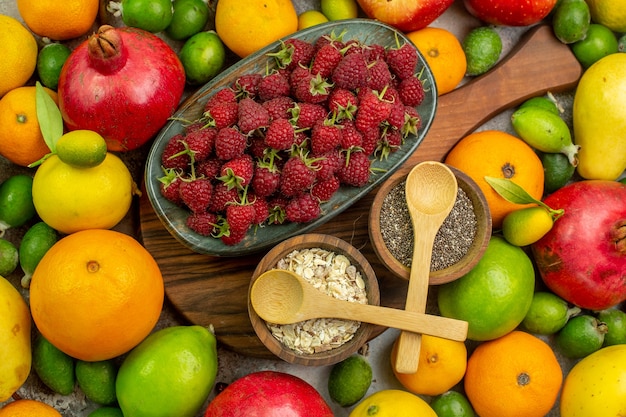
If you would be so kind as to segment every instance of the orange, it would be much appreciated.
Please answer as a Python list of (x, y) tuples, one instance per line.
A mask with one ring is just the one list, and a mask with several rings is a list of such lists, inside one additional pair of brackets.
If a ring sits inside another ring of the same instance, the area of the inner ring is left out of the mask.
[(229, 49), (242, 58), (258, 50), (283, 37), (291, 34), (298, 30), (298, 17), (291, 0), (255, 0), (243, 2), (239, 0), (220, 0), (217, 5), (215, 16), (215, 28), (220, 38)]
[(494, 228), (500, 228), (504, 217), (510, 212), (530, 205), (514, 204), (504, 199), (485, 181), (484, 176), (510, 179), (525, 190), (529, 195), (538, 200), (542, 197), (544, 185), (544, 172), (540, 159), (531, 147), (522, 140), (505, 132), (494, 130), (488, 130), (473, 133), (460, 140), (452, 149), (446, 157), (444, 162), (468, 174), (477, 184), (485, 195), (490, 211)]
[(123, 233), (106, 229), (87, 229), (64, 237), (49, 249), (39, 263), (33, 274), (30, 289), (30, 302), (32, 318), (41, 334), (60, 350), (75, 358), (87, 361), (106, 360), (124, 354), (136, 346), (151, 332), (159, 318), (164, 298), (163, 280), (157, 263), (147, 250), (133, 238)]
[(67, 40), (76, 38), (86, 34), (93, 26), (99, 10), (99, 0), (66, 0), (62, 1), (54, 0), (17, 0), (17, 5), (19, 13), (26, 24), (35, 34), (55, 40)]
[(0, 409), (0, 417), (63, 417), (58, 411), (48, 404), (36, 400), (26, 399), (21, 399), (9, 403)]
[(395, 367), (397, 355), (397, 339), (393, 346), (391, 356), (392, 369), (396, 377), (403, 387), (414, 394), (434, 396), (446, 392), (462, 380), (466, 370), (467, 360), (467, 348), (463, 342), (426, 335), (422, 335), (421, 342), (420, 355), (417, 372), (409, 374), (399, 373)]
[[(15, 164), (25, 166), (38, 160), (50, 152), (43, 138), (37, 117), (36, 106), (36, 86), (23, 86), (12, 90), (0, 99), (0, 154)], [(57, 102), (57, 93), (44, 87), (45, 91)]]
[(19, 21), (9, 16), (0, 14), (0, 43), (3, 49), (3, 56), (0, 62), (0, 73), (3, 75), (0, 78), (0, 98), (12, 89), (25, 85), (35, 71), (38, 51), (37, 43), (31, 32), (26, 29)]
[(563, 373), (555, 354), (547, 343), (533, 335), (520, 331), (514, 331), (502, 337), (480, 344), (469, 357), (464, 383), (465, 392), (478, 416), (485, 417), (510, 417), (514, 416), (535, 417), (543, 417), (549, 412), (555, 403), (563, 381)]
[(427, 27), (419, 30), (407, 33), (406, 35), (415, 45), (423, 56), (431, 70), (437, 86), (438, 95), (442, 95), (455, 89), (465, 76), (467, 65), (466, 55), (460, 42), (454, 34), (443, 28)]

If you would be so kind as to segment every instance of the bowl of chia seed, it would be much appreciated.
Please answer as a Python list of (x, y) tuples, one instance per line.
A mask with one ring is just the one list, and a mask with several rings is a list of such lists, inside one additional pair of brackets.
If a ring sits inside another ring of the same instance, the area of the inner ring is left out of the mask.
[[(457, 198), (452, 210), (440, 228), (434, 240), (430, 269), (430, 284), (442, 284), (459, 278), (471, 270), (481, 258), (488, 244), (492, 231), (491, 215), (484, 195), (478, 186), (468, 175), (453, 167), (448, 166), (457, 179), (458, 187)], [(376, 195), (369, 213), (369, 234), (375, 253), (386, 268), (402, 279), (409, 279), (412, 261), (414, 233), (405, 195), (406, 174), (393, 176), (383, 183)]]

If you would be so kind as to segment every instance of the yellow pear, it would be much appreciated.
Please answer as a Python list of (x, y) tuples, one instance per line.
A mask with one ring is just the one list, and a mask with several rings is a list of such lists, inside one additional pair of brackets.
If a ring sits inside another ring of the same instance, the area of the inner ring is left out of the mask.
[(581, 78), (575, 93), (573, 108), (573, 127), (575, 143), (581, 147), (578, 155), (579, 161), (577, 168), (579, 174), (586, 179), (616, 180), (626, 168), (626, 53), (614, 53), (599, 60), (586, 70)]
[(19, 292), (8, 280), (0, 275), (0, 359), (0, 402), (8, 400), (25, 382), (30, 372), (31, 366), (31, 318), (29, 308)]

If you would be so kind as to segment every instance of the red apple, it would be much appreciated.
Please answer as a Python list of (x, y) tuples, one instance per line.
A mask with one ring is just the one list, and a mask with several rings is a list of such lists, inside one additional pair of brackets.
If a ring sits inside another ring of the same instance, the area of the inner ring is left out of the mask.
[(359, 5), (368, 17), (375, 19), (395, 27), (401, 31), (406, 32), (414, 31), (423, 28), (427, 26), (444, 13), (452, 4), (455, 0), (357, 0)]
[(323, 398), (314, 387), (296, 376), (285, 373), (273, 371), (257, 371), (238, 379), (229, 385), (210, 402), (203, 417), (333, 417), (333, 412)]
[(482, 21), (496, 25), (515, 26), (527, 26), (538, 22), (547, 16), (554, 7), (558, 0), (464, 0), (464, 4), (467, 10), (473, 15)]

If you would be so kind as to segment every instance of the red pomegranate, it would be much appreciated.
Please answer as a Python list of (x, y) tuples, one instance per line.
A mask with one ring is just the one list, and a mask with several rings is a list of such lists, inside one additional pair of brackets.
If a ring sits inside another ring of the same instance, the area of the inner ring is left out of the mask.
[(571, 183), (554, 192), (544, 200), (549, 207), (564, 209), (564, 214), (555, 223), (553, 228), (541, 239), (531, 247), (539, 271), (543, 280), (550, 289), (564, 299), (579, 307), (591, 310), (602, 310), (616, 305), (626, 299), (626, 186), (616, 181), (588, 180)]
[(60, 76), (58, 89), (59, 107), (67, 128), (71, 130), (84, 129), (96, 131), (106, 138), (109, 151), (129, 151), (137, 148), (153, 137), (164, 125), (176, 109), (184, 92), (185, 82), (184, 68), (173, 49), (161, 39), (149, 32), (129, 27), (116, 28), (104, 24), (99, 30), (76, 48), (65, 63)]
[(257, 371), (238, 379), (229, 385), (210, 402), (205, 413), (205, 417), (299, 417), (333, 417), (333, 412), (319, 393), (307, 382), (293, 375), (281, 372), (271, 371)]

